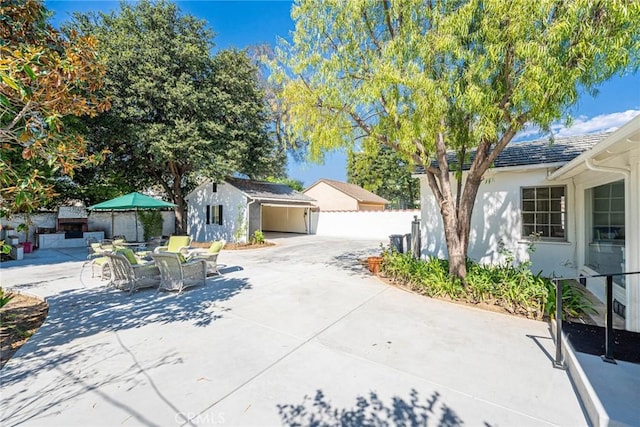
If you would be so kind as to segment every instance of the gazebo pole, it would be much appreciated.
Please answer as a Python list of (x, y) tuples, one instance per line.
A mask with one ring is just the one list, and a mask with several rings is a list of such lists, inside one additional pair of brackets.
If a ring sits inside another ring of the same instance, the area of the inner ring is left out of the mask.
[(137, 214), (138, 208), (135, 208), (134, 211), (135, 219), (136, 237), (136, 242), (140, 241), (139, 240), (138, 235), (138, 219)]

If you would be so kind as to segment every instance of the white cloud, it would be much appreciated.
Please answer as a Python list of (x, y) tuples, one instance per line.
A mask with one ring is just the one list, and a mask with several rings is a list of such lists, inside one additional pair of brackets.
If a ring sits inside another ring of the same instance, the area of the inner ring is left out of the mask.
[[(556, 123), (551, 126), (551, 130), (554, 135), (559, 137), (597, 133), (611, 132), (625, 124), (638, 115), (640, 115), (640, 110), (635, 109), (599, 115), (591, 118), (584, 116), (575, 117), (571, 126), (567, 127), (562, 123)], [(534, 126), (526, 126), (524, 130), (519, 133), (515, 139), (519, 140), (531, 139), (529, 138), (541, 136), (540, 129)]]

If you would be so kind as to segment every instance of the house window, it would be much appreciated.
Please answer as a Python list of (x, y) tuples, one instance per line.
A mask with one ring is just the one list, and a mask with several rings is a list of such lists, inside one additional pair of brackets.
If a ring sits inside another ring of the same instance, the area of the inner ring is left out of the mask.
[(223, 205), (207, 205), (206, 224), (212, 224), (223, 225)]
[(547, 240), (566, 240), (566, 188), (563, 186), (547, 186), (543, 187), (522, 187), (521, 192), (522, 224), (522, 237), (531, 236), (535, 234), (541, 238)]

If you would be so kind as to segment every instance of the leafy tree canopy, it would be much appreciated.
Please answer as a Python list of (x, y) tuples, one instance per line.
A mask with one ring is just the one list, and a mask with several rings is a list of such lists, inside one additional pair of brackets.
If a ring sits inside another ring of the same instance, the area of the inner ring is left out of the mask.
[(348, 182), (358, 185), (390, 201), (389, 207), (393, 209), (412, 209), (418, 206), (416, 202), (420, 199), (418, 179), (412, 177), (413, 167), (411, 163), (403, 159), (398, 153), (388, 146), (380, 146), (377, 150), (371, 149), (358, 152), (350, 151), (348, 155), (347, 166), (347, 178)]
[(253, 178), (282, 173), (285, 157), (277, 157), (276, 145), (267, 137), (265, 104), (258, 83), (257, 68), (243, 51), (225, 50), (213, 55), (213, 34), (204, 21), (182, 14), (175, 4), (165, 1), (152, 2), (145, 0), (133, 4), (122, 3), (118, 12), (95, 15), (76, 15), (72, 28), (84, 34), (93, 34), (100, 42), (100, 51), (107, 63), (106, 89), (111, 94), (113, 107), (110, 112), (87, 124), (96, 146), (107, 145), (114, 153), (108, 170), (119, 169), (139, 182), (157, 183), (177, 205), (176, 212), (179, 231), (185, 231), (186, 223), (184, 197), (201, 175), (216, 179), (239, 172)]
[[(589, 0), (441, 0), (366, 0), (350, 2), (338, 0), (299, 0), (292, 9), (295, 28), (292, 45), (283, 41), (278, 49), (280, 65), (273, 77), (283, 85), (282, 96), (289, 108), (289, 126), (301, 139), (310, 141), (309, 151), (312, 156), (321, 157), (324, 150), (353, 145), (358, 138), (369, 142), (364, 146), (387, 145), (426, 169), (426, 179), (437, 201), (443, 219), (451, 275), (464, 279), (471, 217), (477, 192), (485, 173), (497, 156), (527, 122), (548, 130), (552, 122), (563, 117), (584, 91), (595, 93), (598, 85), (614, 75), (637, 69), (640, 56), (640, 2), (624, 0), (593, 1)], [(476, 152), (469, 171), (463, 175), (460, 162), (450, 165), (445, 154), (451, 150), (457, 151), (459, 160), (467, 158), (472, 150)]]
[(92, 116), (107, 109), (110, 103), (99, 95), (105, 69), (96, 51), (96, 39), (91, 36), (79, 36), (73, 32), (65, 37), (47, 23), (48, 13), (39, 0), (7, 0), (0, 3), (0, 215), (9, 215), (16, 211), (32, 212), (54, 196), (54, 177), (71, 174), (80, 165), (100, 161), (102, 152), (87, 155), (85, 139), (66, 124), (69, 117), (87, 115)]

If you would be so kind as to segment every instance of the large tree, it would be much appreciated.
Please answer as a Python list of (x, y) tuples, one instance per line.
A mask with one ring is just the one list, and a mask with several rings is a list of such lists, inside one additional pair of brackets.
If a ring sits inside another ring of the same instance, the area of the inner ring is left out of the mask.
[(397, 209), (412, 209), (417, 206), (416, 202), (419, 198), (419, 180), (412, 177), (413, 167), (411, 163), (406, 161), (399, 153), (384, 144), (359, 151), (349, 151), (347, 161), (347, 178), (348, 182), (358, 185), (390, 201), (390, 208)]
[(108, 102), (100, 96), (104, 67), (96, 52), (96, 40), (90, 36), (79, 36), (74, 33), (64, 36), (47, 24), (48, 13), (39, 0), (7, 0), (0, 3), (0, 217), (17, 211), (31, 212), (54, 196), (54, 178), (71, 174), (78, 166), (99, 159), (86, 153), (86, 144), (83, 136), (67, 125), (70, 117), (96, 114), (108, 108)]
[[(291, 113), (290, 127), (302, 138), (310, 141), (312, 154), (323, 150), (352, 145), (359, 137), (389, 146), (425, 169), (429, 186), (437, 200), (444, 225), (451, 275), (464, 280), (472, 212), (477, 193), (486, 171), (527, 122), (548, 130), (552, 122), (563, 117), (583, 92), (595, 92), (598, 84), (617, 74), (637, 69), (640, 56), (640, 2), (625, 0), (452, 0), (367, 0), (350, 2), (338, 0), (300, 0), (292, 8), (295, 30), (291, 46), (283, 42), (279, 49), (281, 68), (274, 76), (285, 83), (283, 94)], [(470, 169), (463, 173), (461, 160), (470, 160)], [(448, 151), (456, 152), (458, 161), (449, 162)]]
[(253, 178), (272, 175), (275, 165), (276, 146), (267, 136), (265, 103), (258, 82), (257, 68), (243, 51), (225, 50), (213, 55), (213, 34), (204, 21), (182, 14), (175, 4), (165, 1), (152, 2), (144, 0), (133, 4), (122, 3), (119, 12), (95, 15), (76, 15), (72, 27), (83, 33), (94, 35), (100, 42), (99, 48), (107, 63), (106, 89), (111, 97), (113, 107), (109, 113), (88, 125), (95, 143), (113, 147), (114, 157), (109, 160), (138, 179), (147, 178), (162, 187), (176, 205), (176, 220), (178, 232), (186, 232), (185, 196), (198, 178), (203, 176), (216, 179), (238, 172)]

